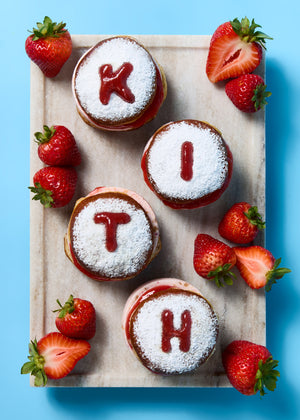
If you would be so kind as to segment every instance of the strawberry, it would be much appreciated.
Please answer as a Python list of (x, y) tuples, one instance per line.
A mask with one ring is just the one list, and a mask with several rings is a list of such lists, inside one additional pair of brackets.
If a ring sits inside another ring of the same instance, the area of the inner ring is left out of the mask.
[(271, 92), (266, 91), (266, 86), (263, 79), (259, 75), (253, 74), (247, 74), (239, 77), (228, 82), (225, 87), (225, 92), (229, 98), (238, 109), (244, 112), (248, 113), (252, 113), (256, 112), (261, 109), (267, 104), (266, 99), (267, 97), (271, 96)]
[(77, 173), (75, 169), (71, 167), (62, 167), (48, 166), (50, 167), (45, 167), (36, 172), (33, 178), (34, 187), (28, 187), (35, 194), (32, 199), (35, 200), (40, 200), (43, 205), (47, 208), (51, 207), (55, 208), (64, 206), (70, 202), (75, 192), (77, 179)]
[(247, 17), (240, 21), (236, 18), (232, 21), (224, 23), (217, 28), (211, 39), (206, 66), (206, 72), (209, 79), (213, 83), (230, 78), (237, 77), (243, 74), (251, 73), (260, 64), (262, 57), (262, 47), (264, 47), (265, 39), (272, 39), (267, 35), (256, 29), (262, 26), (256, 24), (253, 19), (251, 23)]
[(286, 268), (277, 268), (281, 262), (281, 258), (276, 260), (270, 251), (260, 246), (250, 246), (248, 247), (234, 247), (233, 249), (236, 255), (236, 265), (242, 277), (252, 289), (258, 289), (264, 287), (266, 291), (270, 291), (273, 284), (276, 283), (276, 280), (282, 278), (283, 276), (292, 271)]
[(35, 376), (35, 386), (46, 386), (48, 378), (53, 379), (61, 379), (70, 373), (73, 369), (78, 361), (88, 354), (91, 348), (89, 343), (84, 340), (77, 340), (69, 338), (58, 332), (51, 332), (38, 341), (36, 339), (29, 344), (29, 361), (24, 364), (21, 369), (21, 373), (24, 374), (31, 373), (31, 375)]
[(280, 375), (279, 371), (274, 369), (278, 366), (278, 361), (273, 359), (272, 355), (266, 347), (244, 340), (235, 340), (228, 345), (222, 353), (222, 360), (225, 371), (231, 384), (235, 388), (241, 393), (245, 395), (254, 395), (259, 391), (262, 397), (265, 393), (265, 388), (271, 391), (275, 391), (277, 379)]
[(246, 202), (240, 202), (234, 204), (225, 214), (219, 224), (218, 229), (220, 235), (224, 238), (232, 242), (239, 244), (245, 244), (249, 243), (253, 241), (257, 235), (258, 231), (265, 228), (265, 223), (260, 215), (256, 206), (252, 206)]
[(72, 42), (70, 34), (65, 28), (66, 24), (62, 22), (59, 23), (53, 22), (47, 15), (44, 19), (43, 23), (37, 22), (37, 29), (33, 27), (32, 34), (26, 39), (25, 46), (25, 50), (30, 59), (36, 64), (37, 64), (46, 77), (52, 78), (56, 76), (70, 56), (72, 51)]
[(55, 125), (49, 128), (47, 125), (43, 125), (44, 132), (37, 132), (34, 134), (38, 145), (38, 153), (39, 157), (45, 164), (55, 166), (78, 166), (81, 162), (81, 156), (74, 137), (72, 133), (66, 127), (59, 125)]
[(195, 271), (201, 276), (207, 279), (215, 281), (218, 287), (223, 287), (225, 283), (229, 285), (233, 284), (232, 278), (236, 276), (230, 271), (231, 267), (235, 265), (236, 261), (234, 250), (224, 243), (206, 234), (200, 234), (195, 238), (194, 249), (194, 257), (193, 262)]
[(91, 302), (78, 298), (73, 298), (72, 294), (66, 302), (63, 307), (57, 298), (57, 302), (60, 308), (52, 312), (60, 312), (55, 321), (56, 326), (61, 333), (71, 338), (75, 338), (84, 339), (88, 340), (95, 336), (96, 328), (96, 316), (95, 309)]

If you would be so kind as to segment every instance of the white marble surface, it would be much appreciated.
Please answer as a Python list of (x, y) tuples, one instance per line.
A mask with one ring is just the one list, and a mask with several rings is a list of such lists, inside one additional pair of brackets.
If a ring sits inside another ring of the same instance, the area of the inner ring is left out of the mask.
[[(43, 125), (63, 124), (73, 132), (82, 154), (83, 161), (78, 171), (79, 180), (74, 200), (63, 209), (44, 209), (39, 202), (31, 201), (31, 299), (30, 332), (31, 338), (39, 338), (55, 329), (55, 319), (56, 299), (65, 300), (70, 294), (91, 300), (97, 310), (97, 334), (91, 341), (91, 350), (87, 357), (80, 361), (69, 377), (56, 381), (49, 381), (48, 386), (103, 387), (163, 387), (167, 386), (186, 387), (212, 387), (229, 386), (221, 361), (221, 349), (233, 339), (246, 339), (265, 345), (265, 292), (251, 290), (239, 276), (233, 286), (218, 290), (213, 283), (199, 277), (193, 269), (193, 246), (196, 235), (202, 231), (218, 238), (217, 226), (224, 212), (235, 202), (244, 200), (257, 205), (264, 216), (265, 208), (265, 137), (264, 110), (252, 115), (243, 114), (234, 107), (225, 94), (223, 82), (215, 86), (209, 82), (204, 71), (210, 36), (136, 36), (150, 51), (165, 70), (168, 86), (168, 96), (158, 115), (154, 120), (138, 130), (125, 133), (110, 133), (97, 130), (86, 125), (77, 114), (71, 90), (71, 78), (76, 62), (84, 51), (105, 36), (73, 36), (74, 48), (71, 58), (56, 79), (46, 79), (35, 65), (31, 65), (31, 178), (36, 171), (43, 166), (37, 155), (37, 146), (33, 140), (33, 133), (41, 130)], [(197, 287), (213, 306), (220, 320), (220, 331), (217, 349), (208, 362), (192, 374), (172, 377), (163, 377), (149, 373), (130, 352), (126, 346), (121, 327), (121, 316), (126, 299), (135, 288), (144, 282), (159, 277), (173, 277), (183, 279)], [(64, 254), (63, 239), (75, 200), (101, 185), (125, 187), (138, 192), (148, 201), (156, 213), (161, 232), (162, 250), (146, 270), (134, 279), (115, 283), (100, 283), (86, 277), (74, 267)], [(218, 128), (231, 149), (234, 162), (233, 176), (229, 188), (218, 201), (206, 207), (195, 210), (173, 210), (163, 205), (144, 183), (140, 163), (144, 146), (154, 131), (164, 123), (185, 118), (204, 120)], [(260, 233), (255, 243), (263, 245), (265, 236)], [(264, 76), (264, 64), (260, 64), (259, 74)]]

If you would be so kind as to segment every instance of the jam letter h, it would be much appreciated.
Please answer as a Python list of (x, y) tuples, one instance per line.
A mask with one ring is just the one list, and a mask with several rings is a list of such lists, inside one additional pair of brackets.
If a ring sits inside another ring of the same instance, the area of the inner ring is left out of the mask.
[(181, 328), (176, 330), (173, 324), (173, 312), (170, 310), (164, 310), (161, 315), (162, 325), (162, 352), (169, 352), (171, 349), (171, 344), (170, 340), (174, 337), (178, 337), (180, 341), (179, 347), (182, 352), (188, 352), (190, 348), (191, 325), (192, 323), (190, 311), (186, 310), (181, 314)]

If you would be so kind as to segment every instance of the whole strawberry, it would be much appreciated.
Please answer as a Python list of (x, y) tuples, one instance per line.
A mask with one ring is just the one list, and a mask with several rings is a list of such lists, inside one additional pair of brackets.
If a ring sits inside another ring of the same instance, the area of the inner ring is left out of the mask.
[(79, 360), (86, 356), (89, 352), (91, 347), (87, 341), (83, 340), (77, 340), (69, 338), (58, 332), (52, 332), (41, 338), (37, 343), (37, 340), (32, 341), (29, 345), (29, 361), (24, 364), (21, 369), (21, 374), (27, 374), (29, 373), (35, 377), (35, 386), (46, 386), (48, 379), (61, 379), (71, 372)]
[(34, 134), (38, 145), (38, 156), (45, 164), (53, 166), (78, 166), (81, 162), (81, 156), (74, 137), (70, 130), (63, 126), (59, 125), (55, 125), (49, 128), (47, 125), (43, 125), (44, 132), (37, 132)]
[(276, 383), (280, 373), (275, 369), (278, 365), (278, 361), (274, 360), (270, 352), (266, 347), (244, 340), (237, 340), (230, 343), (225, 349), (222, 354), (222, 360), (225, 371), (231, 384), (235, 388), (241, 393), (245, 395), (254, 395), (259, 391), (261, 396), (265, 394), (265, 389), (272, 391), (274, 391), (276, 387)]
[(32, 199), (35, 200), (39, 200), (46, 208), (53, 207), (53, 208), (62, 207), (68, 204), (74, 196), (77, 180), (77, 173), (75, 169), (71, 167), (60, 167), (48, 166), (50, 167), (45, 167), (36, 172), (33, 178), (34, 187), (28, 187), (35, 194)]
[(266, 98), (270, 96), (271, 92), (266, 91), (266, 86), (263, 79), (259, 75), (253, 74), (246, 74), (230, 81), (226, 84), (225, 89), (226, 94), (236, 107), (241, 111), (248, 113), (252, 113), (256, 112), (264, 107), (267, 103)]
[(236, 257), (234, 251), (229, 246), (207, 234), (200, 234), (195, 238), (194, 249), (194, 255), (193, 262), (195, 271), (201, 276), (207, 279), (215, 281), (218, 287), (223, 287), (224, 283), (230, 286), (233, 282), (232, 280), (235, 275), (229, 270), (236, 264)]
[(236, 18), (232, 21), (223, 23), (217, 28), (212, 37), (210, 43), (206, 66), (206, 72), (209, 79), (213, 83), (253, 72), (256, 67), (260, 64), (262, 57), (262, 47), (265, 48), (265, 39), (273, 39), (256, 28), (262, 27), (254, 22), (253, 18), (250, 24), (249, 18), (245, 17), (240, 21)]
[(252, 289), (258, 289), (264, 287), (267, 292), (271, 290), (272, 285), (277, 282), (275, 281), (281, 278), (286, 274), (291, 272), (289, 268), (279, 267), (281, 259), (275, 259), (271, 252), (263, 247), (252, 245), (254, 246), (242, 247), (234, 247), (233, 249), (236, 255), (236, 264), (241, 276)]
[(256, 206), (252, 206), (246, 202), (240, 202), (234, 204), (225, 214), (219, 224), (218, 229), (220, 235), (224, 238), (232, 242), (239, 244), (246, 244), (252, 242), (255, 238), (260, 230), (265, 228), (265, 223), (260, 215)]
[(55, 321), (56, 326), (61, 333), (71, 338), (90, 339), (94, 337), (96, 330), (96, 316), (95, 309), (91, 302), (79, 298), (75, 298), (71, 295), (66, 302), (63, 307), (57, 298), (57, 302), (60, 308), (52, 312), (60, 312)]
[(46, 77), (52, 78), (56, 76), (70, 56), (72, 51), (72, 42), (70, 34), (65, 28), (66, 23), (61, 22), (59, 23), (53, 22), (47, 15), (44, 19), (43, 23), (37, 22), (37, 28), (33, 28), (32, 33), (26, 40), (25, 45), (25, 50), (30, 59), (36, 64), (37, 64)]

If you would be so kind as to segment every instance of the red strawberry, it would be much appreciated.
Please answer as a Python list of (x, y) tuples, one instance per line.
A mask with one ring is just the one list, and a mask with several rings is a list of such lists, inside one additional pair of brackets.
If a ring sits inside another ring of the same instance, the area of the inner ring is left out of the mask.
[(267, 35), (256, 29), (262, 26), (256, 24), (253, 19), (251, 23), (246, 17), (240, 21), (236, 18), (232, 21), (224, 23), (217, 28), (211, 39), (206, 66), (206, 72), (209, 79), (213, 83), (230, 78), (237, 77), (243, 74), (251, 73), (260, 63), (262, 58), (262, 47), (264, 47), (265, 39), (272, 39)]
[(48, 166), (50, 167), (45, 167), (36, 172), (33, 178), (34, 186), (28, 188), (35, 194), (32, 200), (40, 200), (43, 205), (47, 208), (51, 207), (55, 208), (64, 206), (70, 202), (75, 192), (77, 179), (77, 173), (75, 169), (71, 167), (60, 167)]
[(260, 246), (250, 246), (248, 247), (234, 247), (233, 249), (236, 255), (236, 265), (242, 277), (252, 289), (256, 289), (264, 287), (266, 291), (270, 291), (273, 284), (276, 283), (276, 280), (282, 278), (287, 273), (291, 272), (291, 270), (284, 268), (278, 268), (281, 261), (281, 259), (275, 260), (270, 251)]
[(260, 214), (259, 214), (256, 206), (252, 206), (246, 202), (240, 202), (234, 204), (226, 213), (220, 223), (218, 229), (220, 235), (224, 238), (232, 242), (240, 244), (246, 244), (252, 242), (255, 238), (259, 230), (265, 228), (265, 221), (264, 223)]
[(29, 344), (29, 361), (24, 364), (21, 369), (21, 373), (24, 374), (30, 373), (35, 376), (35, 386), (45, 386), (48, 378), (53, 379), (59, 379), (64, 377), (70, 373), (78, 361), (88, 354), (90, 350), (90, 344), (84, 340), (77, 340), (66, 337), (62, 334), (57, 332), (51, 332), (37, 342), (36, 339)]
[(226, 244), (206, 234), (200, 234), (195, 238), (194, 249), (194, 257), (193, 261), (195, 270), (199, 275), (207, 279), (215, 281), (218, 287), (223, 287), (222, 278), (225, 284), (231, 285), (233, 283), (232, 278), (236, 276), (229, 269), (236, 264), (236, 257), (234, 251)]
[(61, 333), (67, 336), (73, 338), (86, 339), (90, 339), (95, 336), (96, 328), (96, 316), (95, 309), (91, 302), (78, 298), (74, 298), (71, 294), (68, 300), (63, 307), (57, 298), (57, 302), (60, 307), (61, 308), (53, 312), (60, 312), (55, 322), (58, 329)]
[(227, 95), (236, 107), (240, 110), (247, 113), (253, 113), (261, 109), (267, 104), (266, 99), (267, 97), (271, 96), (271, 92), (266, 91), (266, 86), (263, 79), (259, 76), (254, 74), (247, 74), (239, 77), (228, 82), (225, 87), (225, 91)]
[(47, 165), (60, 166), (78, 166), (81, 162), (81, 156), (74, 137), (72, 133), (65, 127), (60, 125), (56, 125), (49, 128), (47, 125), (44, 125), (44, 132), (35, 132), (36, 141), (38, 144), (38, 154), (40, 159)]
[(61, 22), (59, 23), (53, 22), (47, 15), (44, 19), (43, 23), (37, 22), (37, 29), (33, 28), (32, 34), (26, 39), (25, 46), (26, 53), (33, 62), (38, 65), (46, 77), (53, 78), (58, 74), (64, 64), (68, 59), (72, 51), (72, 42), (70, 34), (65, 28), (66, 23)]
[(225, 371), (232, 386), (245, 395), (251, 395), (256, 394), (259, 390), (261, 396), (265, 394), (265, 388), (273, 392), (276, 387), (276, 382), (281, 373), (274, 369), (278, 366), (278, 361), (274, 360), (271, 354), (267, 348), (261, 345), (258, 345), (248, 341), (242, 340), (237, 340), (230, 343), (225, 349), (222, 354), (222, 360)]

